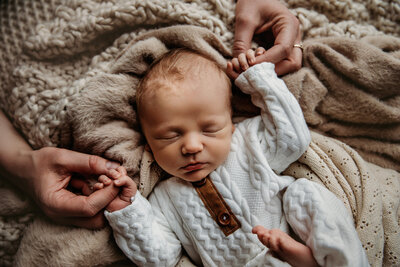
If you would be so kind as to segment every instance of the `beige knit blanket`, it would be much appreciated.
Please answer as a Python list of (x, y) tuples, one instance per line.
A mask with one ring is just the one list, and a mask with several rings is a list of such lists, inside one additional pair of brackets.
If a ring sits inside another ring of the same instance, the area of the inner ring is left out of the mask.
[[(137, 79), (155, 57), (172, 46), (189, 46), (214, 57), (223, 65), (233, 39), (234, 5), (233, 1), (125, 1), (69, 1), (63, 5), (55, 1), (28, 2), (22, 0), (9, 3), (0, 3), (0, 105), (34, 148), (46, 145), (72, 146), (76, 149), (98, 154), (123, 162), (133, 177), (139, 182), (141, 191), (148, 194), (160, 173), (147, 154), (143, 153), (141, 136), (134, 130), (136, 126), (132, 100)], [(399, 201), (399, 173), (363, 161), (367, 159), (376, 164), (398, 170), (399, 160), (398, 135), (399, 111), (398, 76), (399, 40), (392, 37), (400, 37), (398, 3), (391, 1), (360, 2), (356, 1), (298, 1), (287, 1), (288, 6), (298, 16), (302, 24), (306, 46), (304, 62), (305, 68), (284, 78), (289, 87), (299, 100), (310, 128), (336, 138), (331, 140), (313, 132), (313, 143), (303, 157), (286, 171), (296, 177), (306, 177), (322, 183), (341, 198), (352, 213), (361, 239), (373, 266), (392, 266), (400, 256), (400, 246), (398, 209)], [(0, 183), (0, 265), (9, 266), (14, 257), (18, 266), (93, 266), (113, 263), (123, 258), (110, 237), (110, 230), (94, 231), (58, 226), (46, 221), (31, 208), (30, 201), (18, 196), (2, 179)], [(236, 114), (253, 115), (254, 111), (246, 98), (235, 99)], [(171, 29), (154, 32), (150, 30), (176, 24), (194, 25), (211, 31)], [(146, 54), (150, 43), (161, 49)], [(354, 150), (338, 141), (339, 139), (353, 146), (364, 158)], [(110, 96), (116, 101), (110, 110), (111, 103), (104, 100)], [(351, 38), (317, 39), (310, 39), (329, 36)], [(89, 109), (80, 109), (85, 101), (90, 104)], [(100, 116), (84, 116), (87, 111)], [(138, 37), (141, 42), (128, 43)], [(99, 121), (99, 117), (113, 119)], [(21, 242), (22, 232), (25, 228), (25, 233)], [(13, 256), (19, 246), (18, 255)], [(363, 41), (355, 41), (367, 36)]]

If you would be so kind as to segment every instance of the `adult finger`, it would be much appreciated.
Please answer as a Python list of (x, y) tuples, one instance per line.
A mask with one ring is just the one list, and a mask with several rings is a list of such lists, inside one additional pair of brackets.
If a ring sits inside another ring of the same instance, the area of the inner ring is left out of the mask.
[(290, 55), (294, 45), (295, 41), (300, 35), (300, 26), (299, 22), (297, 18), (291, 14), (289, 14), (281, 19), (272, 26), (273, 31), (275, 36), (274, 46), (269, 49), (258, 58), (256, 63), (267, 62), (277, 63), (285, 59)]
[(235, 19), (235, 34), (233, 46), (233, 57), (237, 57), (239, 54), (244, 53), (249, 49), (251, 48), (251, 43), (257, 26), (254, 22), (253, 18), (249, 18), (248, 16), (238, 15)]
[(288, 60), (284, 60), (280, 62), (275, 65), (275, 72), (276, 72), (278, 76), (280, 76), (299, 70), (301, 67), (301, 59), (297, 60), (299, 61)]
[(87, 196), (91, 194), (93, 191), (93, 190), (86, 181), (82, 180), (83, 179), (72, 178), (69, 183), (69, 185), (83, 193), (83, 194)]
[(102, 174), (106, 173), (109, 169), (113, 169), (118, 168), (120, 164), (105, 159), (98, 156), (85, 154), (83, 153), (68, 150), (64, 149), (60, 149), (57, 155), (57, 159), (60, 165), (64, 166), (68, 171), (72, 172), (88, 174)]
[(60, 190), (53, 198), (53, 208), (50, 207), (50, 217), (56, 217), (54, 215), (62, 214), (66, 217), (92, 217), (107, 206), (117, 195), (120, 190), (112, 184), (100, 190), (93, 192), (90, 196), (77, 195), (65, 189)]
[[(302, 48), (297, 47), (293, 47), (293, 48), (290, 55), (285, 59), (275, 64), (275, 69), (276, 73), (280, 76), (289, 73), (299, 70), (302, 66), (302, 60), (303, 52)], [(295, 43), (301, 43), (301, 36), (300, 31), (295, 41)]]

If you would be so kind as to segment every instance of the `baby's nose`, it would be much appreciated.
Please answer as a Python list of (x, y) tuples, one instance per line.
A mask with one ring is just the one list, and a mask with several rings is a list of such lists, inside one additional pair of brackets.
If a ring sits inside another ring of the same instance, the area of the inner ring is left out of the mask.
[(182, 146), (182, 152), (184, 155), (189, 154), (194, 154), (202, 151), (203, 149), (203, 145), (201, 139), (201, 138), (198, 134), (192, 133), (194, 134), (190, 134), (184, 138), (184, 142)]

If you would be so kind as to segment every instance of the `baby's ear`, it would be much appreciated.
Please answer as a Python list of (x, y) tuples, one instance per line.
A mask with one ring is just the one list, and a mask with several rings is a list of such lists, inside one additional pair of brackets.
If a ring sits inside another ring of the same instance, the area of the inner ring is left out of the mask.
[(150, 147), (146, 142), (145, 146), (145, 150), (151, 153), (152, 152)]

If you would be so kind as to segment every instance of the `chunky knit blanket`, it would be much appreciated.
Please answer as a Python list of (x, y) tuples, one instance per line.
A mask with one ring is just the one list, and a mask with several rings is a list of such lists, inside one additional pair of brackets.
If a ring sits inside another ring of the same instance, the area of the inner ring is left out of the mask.
[[(132, 100), (136, 83), (150, 62), (171, 47), (188, 46), (214, 57), (222, 66), (229, 55), (233, 39), (234, 1), (228, 0), (165, 1), (159, 0), (133, 1), (30, 1), (16, 0), (0, 2), (0, 106), (34, 149), (49, 145), (63, 146), (101, 155), (122, 162), (140, 185), (141, 192), (147, 195), (162, 173), (143, 150), (141, 138), (137, 131)], [(352, 213), (361, 240), (373, 266), (394, 265), (400, 256), (400, 242), (398, 210), (399, 202), (399, 164), (400, 160), (399, 137), (400, 108), (398, 88), (400, 73), (399, 67), (400, 5), (397, 1), (319, 1), (288, 0), (284, 2), (298, 17), (302, 26), (305, 43), (304, 68), (284, 78), (289, 88), (299, 100), (310, 128), (334, 139), (315, 133), (310, 148), (300, 160), (286, 171), (296, 177), (304, 177), (320, 182), (342, 199)], [(53, 225), (40, 216), (32, 204), (1, 178), (0, 183), (0, 265), (10, 266), (14, 258), (18, 266), (47, 265), (90, 266), (114, 263), (124, 258), (111, 240), (108, 227), (100, 232)], [(250, 116), (256, 112), (246, 99), (238, 93), (234, 103), (236, 114)], [(181, 24), (201, 27), (197, 28), (165, 28)], [(99, 115), (94, 117), (84, 115), (88, 111)], [(89, 109), (83, 108), (85, 104), (91, 104)], [(182, 264), (190, 264), (184, 258)]]

